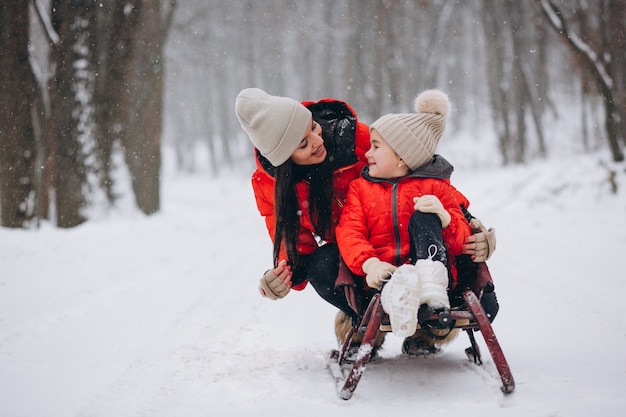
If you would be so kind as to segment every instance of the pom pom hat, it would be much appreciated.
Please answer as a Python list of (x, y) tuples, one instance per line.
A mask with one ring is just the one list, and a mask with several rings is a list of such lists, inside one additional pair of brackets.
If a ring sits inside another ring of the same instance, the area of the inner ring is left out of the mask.
[(241, 91), (236, 98), (235, 108), (237, 117), (243, 129), (248, 135), (252, 143), (271, 164), (276, 167), (287, 161), (305, 136), (312, 119), (312, 113), (298, 101), (285, 97), (273, 96), (258, 88), (249, 88)]
[(416, 114), (386, 114), (371, 124), (370, 129), (375, 129), (408, 166), (412, 170), (419, 168), (432, 160), (437, 145), (445, 129), (447, 115), (450, 108), (449, 100), (446, 94), (437, 90), (427, 90), (418, 95), (415, 101)]

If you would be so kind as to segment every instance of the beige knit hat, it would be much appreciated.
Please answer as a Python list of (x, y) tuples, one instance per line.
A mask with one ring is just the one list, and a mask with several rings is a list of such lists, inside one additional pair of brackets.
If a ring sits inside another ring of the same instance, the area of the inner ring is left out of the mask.
[(445, 119), (449, 111), (450, 105), (447, 95), (437, 90), (427, 90), (418, 95), (415, 101), (416, 114), (386, 114), (371, 124), (370, 129), (375, 129), (408, 166), (412, 171), (427, 163), (433, 158), (436, 147), (445, 129), (446, 123)]
[(312, 119), (312, 113), (298, 101), (285, 97), (273, 96), (258, 88), (248, 88), (241, 91), (236, 98), (235, 108), (237, 117), (243, 129), (248, 135), (252, 143), (271, 164), (276, 167), (287, 161), (305, 136)]

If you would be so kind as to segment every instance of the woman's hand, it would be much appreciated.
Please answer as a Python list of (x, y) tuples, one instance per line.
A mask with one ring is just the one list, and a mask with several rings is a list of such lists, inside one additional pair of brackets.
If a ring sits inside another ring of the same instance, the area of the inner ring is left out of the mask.
[(259, 290), (262, 296), (266, 297), (273, 300), (283, 299), (290, 291), (292, 284), (291, 280), (292, 274), (291, 267), (287, 265), (286, 260), (281, 260), (276, 268), (267, 271), (260, 280), (259, 286)]
[(473, 262), (484, 262), (489, 259), (495, 250), (496, 244), (495, 230), (492, 228), (487, 229), (478, 219), (475, 218), (471, 220), (470, 224), (473, 234), (466, 239), (463, 246), (463, 253), (471, 255)]

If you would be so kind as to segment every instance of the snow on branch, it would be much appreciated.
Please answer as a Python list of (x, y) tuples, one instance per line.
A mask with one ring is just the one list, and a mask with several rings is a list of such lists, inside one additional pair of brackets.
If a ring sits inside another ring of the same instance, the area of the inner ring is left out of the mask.
[(572, 32), (567, 28), (561, 12), (550, 0), (540, 0), (541, 6), (553, 27), (563, 36), (567, 39), (571, 46), (578, 52), (587, 58), (588, 62), (592, 65), (599, 77), (608, 89), (612, 89), (613, 85), (613, 81), (607, 72), (606, 68), (596, 52), (574, 32)]
[(53, 45), (57, 45), (59, 42), (59, 36), (54, 29), (49, 17), (41, 0), (33, 0), (32, 2), (36, 13), (49, 41)]

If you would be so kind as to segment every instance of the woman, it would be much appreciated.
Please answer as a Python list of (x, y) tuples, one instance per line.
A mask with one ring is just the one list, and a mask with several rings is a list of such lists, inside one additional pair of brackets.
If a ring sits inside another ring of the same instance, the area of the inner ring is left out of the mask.
[(350, 182), (359, 175), (366, 161), (364, 155), (369, 146), (369, 127), (358, 120), (355, 112), (346, 102), (330, 99), (302, 103), (287, 97), (272, 96), (257, 88), (249, 88), (241, 91), (236, 100), (236, 112), (239, 122), (256, 148), (256, 169), (252, 176), (252, 184), (258, 208), (266, 223), (273, 245), (274, 265), (260, 279), (259, 289), (262, 295), (273, 300), (284, 298), (292, 289), (303, 290), (309, 282), (323, 299), (335, 306), (352, 319), (358, 319), (342, 292), (335, 292), (335, 282), (339, 269), (339, 254), (335, 239), (335, 228), (338, 222)]

